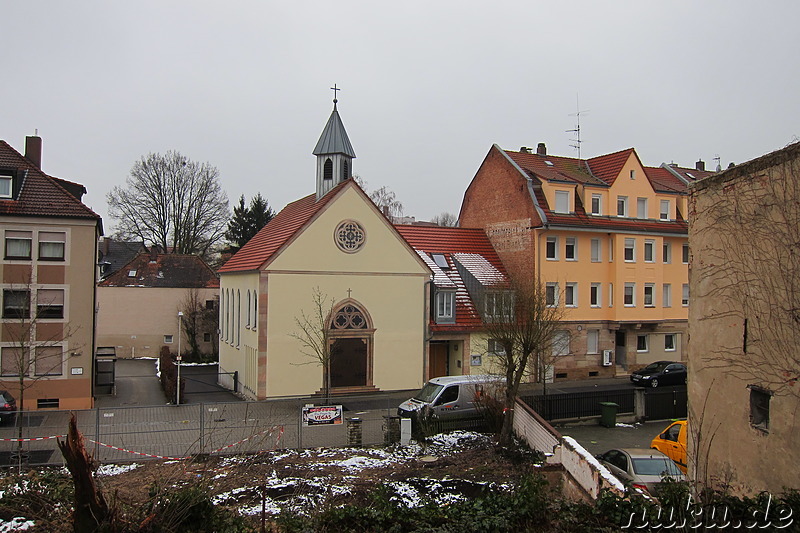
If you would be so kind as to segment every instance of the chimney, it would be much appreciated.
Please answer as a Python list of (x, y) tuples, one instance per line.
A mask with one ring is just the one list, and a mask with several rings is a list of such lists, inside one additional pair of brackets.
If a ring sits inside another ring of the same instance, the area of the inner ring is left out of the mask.
[(522, 153), (531, 153), (531, 149), (525, 146), (521, 146), (519, 152)]
[(537, 144), (537, 155), (544, 156), (548, 155), (547, 154), (546, 147), (545, 143), (541, 142)]
[(705, 165), (704, 161), (700, 160), (699, 159), (696, 163), (696, 170), (703, 171), (705, 171)]
[(38, 168), (41, 168), (42, 146), (42, 139), (37, 135), (35, 136), (26, 136), (25, 147), (25, 157)]

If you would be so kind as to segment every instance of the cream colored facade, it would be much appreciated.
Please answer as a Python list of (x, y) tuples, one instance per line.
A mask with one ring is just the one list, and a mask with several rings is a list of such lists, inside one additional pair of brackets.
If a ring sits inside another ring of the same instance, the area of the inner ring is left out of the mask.
[[(199, 302), (215, 301), (219, 293), (217, 288), (202, 288), (198, 289), (151, 287), (109, 287), (99, 286), (97, 290), (97, 345), (101, 347), (115, 347), (117, 357), (122, 358), (147, 357), (158, 357), (162, 346), (168, 346), (172, 352), (177, 352), (179, 328), (182, 330), (181, 351), (185, 351), (189, 347), (185, 331), (180, 327), (178, 313), (185, 307), (184, 303), (190, 291), (197, 291)], [(212, 344), (217, 342), (217, 332), (213, 331), (206, 342), (200, 337), (199, 342), (201, 350), (207, 353), (212, 352)]]
[(800, 261), (796, 253), (800, 225), (800, 142), (696, 183), (692, 195), (690, 234), (693, 249), (690, 276), (692, 303), (689, 315), (689, 388), (688, 449), (689, 477), (700, 485), (752, 496), (764, 490), (776, 495), (788, 488), (800, 489), (797, 472), (800, 458), (797, 429), (800, 425), (800, 371), (798, 313), (800, 306)]
[[(0, 233), (6, 242), (12, 235), (29, 234), (32, 242), (31, 259), (3, 259), (0, 263), (0, 275), (3, 290), (28, 291), (30, 295), (31, 313), (36, 313), (38, 296), (42, 290), (63, 291), (63, 318), (37, 318), (22, 329), (33, 331), (29, 346), (34, 349), (61, 349), (60, 364), (48, 362), (47, 368), (37, 374), (35, 363), (43, 360), (35, 356), (24, 393), (24, 405), (19, 405), (19, 382), (12, 365), (4, 365), (0, 387), (9, 390), (18, 400), (18, 406), (28, 410), (43, 408), (82, 409), (93, 407), (93, 390), (92, 386), (94, 339), (95, 262), (98, 227), (96, 220), (1, 216), (0, 221)], [(64, 261), (40, 260), (37, 254), (37, 244), (44, 235), (64, 235)], [(20, 319), (5, 318), (0, 347), (10, 349), (19, 345)]]
[[(366, 342), (368, 357), (367, 377), (363, 384), (347, 388), (354, 390), (390, 390), (419, 388), (425, 376), (428, 287), (431, 272), (357, 186), (353, 181), (341, 187), (319, 212), (257, 271), (220, 273), (220, 372), (237, 372), (242, 394), (255, 399), (281, 396), (314, 394), (323, 388), (323, 370), (316, 359), (303, 353), (303, 346), (292, 334), (300, 334), (296, 319), (314, 313), (313, 296), (316, 288), (333, 303), (334, 312), (349, 304), (358, 308), (368, 322), (364, 330), (345, 332)], [(348, 220), (358, 222), (366, 238), (361, 248), (353, 253), (344, 252), (336, 243), (336, 227)], [(230, 378), (221, 373), (220, 381), (233, 389)]]

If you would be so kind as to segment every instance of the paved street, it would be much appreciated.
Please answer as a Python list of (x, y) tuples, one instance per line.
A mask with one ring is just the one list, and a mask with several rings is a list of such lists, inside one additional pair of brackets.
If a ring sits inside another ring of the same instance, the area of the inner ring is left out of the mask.
[(649, 448), (651, 440), (670, 424), (670, 421), (654, 421), (640, 424), (625, 424), (626, 427), (607, 428), (598, 424), (566, 426), (556, 426), (557, 430), (564, 436), (571, 436), (592, 454), (602, 453), (612, 448)]

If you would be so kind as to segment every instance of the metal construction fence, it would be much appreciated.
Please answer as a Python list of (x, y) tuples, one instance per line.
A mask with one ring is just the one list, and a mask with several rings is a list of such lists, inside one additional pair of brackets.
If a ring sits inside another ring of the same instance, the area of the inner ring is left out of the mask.
[(399, 421), (389, 409), (370, 410), (353, 413), (345, 411), (341, 424), (309, 426), (302, 425), (300, 410), (295, 402), (234, 402), (199, 404), (103, 408), (75, 411), (42, 410), (20, 413), (20, 427), (7, 423), (0, 427), (0, 467), (18, 465), (20, 453), (24, 462), (31, 465), (64, 464), (56, 439), (65, 439), (71, 414), (76, 414), (78, 428), (83, 435), (86, 447), (100, 463), (115, 463), (141, 460), (149, 458), (178, 459), (199, 455), (249, 454), (278, 449), (378, 445), (399, 437)]
[[(618, 405), (618, 414), (641, 414), (642, 419), (655, 420), (687, 417), (687, 393), (685, 384), (673, 387), (645, 388), (626, 387), (610, 390), (584, 391), (525, 396), (520, 398), (544, 418), (551, 421), (601, 416), (602, 402), (612, 402)], [(643, 402), (643, 405), (637, 406), (637, 402)]]

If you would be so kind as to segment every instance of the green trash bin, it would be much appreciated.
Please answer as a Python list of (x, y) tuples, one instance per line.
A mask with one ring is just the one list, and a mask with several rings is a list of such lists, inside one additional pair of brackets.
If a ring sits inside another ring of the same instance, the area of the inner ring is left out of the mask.
[(601, 402), (601, 415), (600, 424), (608, 428), (612, 428), (616, 426), (616, 416), (619, 405), (613, 402)]

